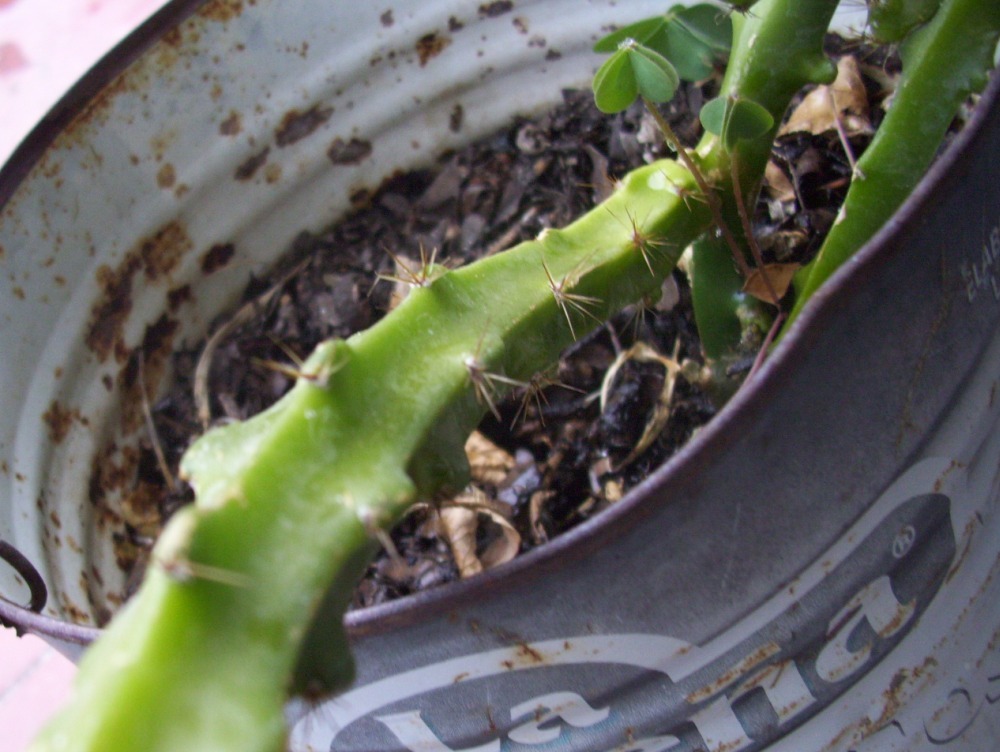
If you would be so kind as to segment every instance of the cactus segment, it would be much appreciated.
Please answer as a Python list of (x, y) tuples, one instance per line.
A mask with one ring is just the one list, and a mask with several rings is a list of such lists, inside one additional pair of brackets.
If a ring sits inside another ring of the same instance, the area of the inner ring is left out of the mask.
[[(290, 693), (322, 694), (347, 684), (353, 672), (340, 619), (375, 547), (376, 532), (390, 527), (413, 502), (466, 484), (465, 440), (488, 408), (477, 396), (472, 369), (499, 376), (491, 384), (498, 394), (549, 366), (572, 340), (614, 312), (659, 290), (685, 246), (710, 225), (704, 205), (683, 200), (682, 192), (696, 190), (689, 172), (667, 160), (633, 171), (606, 202), (568, 226), (471, 265), (432, 276), (377, 325), (346, 340), (322, 343), (302, 366), (303, 376), (281, 401), (251, 420), (212, 429), (189, 449), (181, 468), (196, 490), (196, 503), (175, 514), (154, 550), (153, 563), (139, 592), (87, 655), (76, 680), (76, 699), (33, 746), (34, 751), (277, 752), (284, 743), (283, 705)], [(549, 280), (558, 280), (565, 294), (588, 300), (587, 313), (561, 308)], [(649, 239), (668, 238), (654, 255), (636, 246), (636, 232)]]
[(798, 314), (811, 294), (888, 220), (921, 179), (937, 152), (956, 113), (969, 96), (985, 85), (1000, 35), (1000, 4), (992, 0), (945, 0), (930, 22), (910, 35), (901, 48), (903, 72), (890, 107), (874, 138), (858, 161), (856, 173), (837, 219), (811, 265), (797, 301), (785, 329)]

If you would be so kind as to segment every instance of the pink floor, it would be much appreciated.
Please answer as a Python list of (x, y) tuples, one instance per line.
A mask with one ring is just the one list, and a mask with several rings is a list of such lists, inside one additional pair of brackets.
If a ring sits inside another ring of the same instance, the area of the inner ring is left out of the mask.
[(68, 696), (75, 669), (73, 664), (39, 639), (31, 636), (18, 639), (12, 630), (0, 629), (0, 752), (22, 752), (43, 724)]
[[(72, 83), (120, 39), (163, 4), (165, 0), (0, 0), (0, 162), (5, 161), (22, 138)], [(0, 752), (22, 752), (43, 723), (67, 697), (75, 669), (70, 662), (35, 637), (17, 638), (12, 630), (0, 629)]]

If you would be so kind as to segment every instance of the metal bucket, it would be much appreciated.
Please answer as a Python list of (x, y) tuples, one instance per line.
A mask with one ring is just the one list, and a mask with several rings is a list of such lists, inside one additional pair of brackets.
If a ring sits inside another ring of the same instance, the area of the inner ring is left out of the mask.
[[(1000, 84), (994, 80), (972, 122), (893, 221), (824, 289), (760, 374), (683, 452), (603, 516), (501, 568), (469, 581), (348, 616), (359, 672), (354, 689), (320, 707), (289, 707), (295, 749), (503, 752), (525, 749), (636, 752), (751, 750), (985, 750), (1000, 736), (1000, 516), (1000, 149)], [(563, 86), (585, 84), (595, 64), (588, 48), (603, 26), (663, 11), (659, 2), (500, 1), (478, 5), (449, 0), (364, 4), (218, 0), (173, 2), (89, 73), (31, 135), (0, 173), (0, 409), (0, 555), (0, 618), (75, 655), (99, 632), (94, 625), (120, 603), (125, 584), (111, 541), (121, 522), (121, 495), (144, 430), (139, 403), (169, 382), (169, 350), (204, 335), (213, 316), (235, 300), (250, 274), (266, 269), (302, 229), (321, 229), (348, 208), (353, 194), (557, 98)], [(331, 163), (330, 151), (354, 140), (368, 156), (354, 164)], [(50, 596), (42, 614), (16, 604), (40, 606), (43, 586)]]

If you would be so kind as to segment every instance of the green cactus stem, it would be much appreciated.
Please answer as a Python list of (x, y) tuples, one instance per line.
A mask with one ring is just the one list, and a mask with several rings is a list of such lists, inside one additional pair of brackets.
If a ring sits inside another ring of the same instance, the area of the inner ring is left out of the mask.
[[(696, 189), (689, 173), (667, 160), (630, 173), (608, 201), (571, 225), (464, 268), (431, 275), (378, 325), (348, 340), (323, 343), (309, 358), (295, 387), (276, 405), (251, 420), (211, 430), (190, 449), (181, 467), (196, 489), (197, 501), (172, 518), (156, 548), (145, 583), (80, 665), (75, 701), (38, 742), (34, 750), (249, 751), (283, 749), (283, 704), (292, 691), (330, 691), (351, 681), (350, 658), (339, 624), (354, 586), (375, 548), (375, 531), (387, 528), (415, 501), (464, 486), (467, 470), (463, 444), (499, 392), (545, 368), (579, 333), (631, 302), (654, 295), (686, 245), (709, 226), (708, 211), (699, 203), (686, 204), (677, 191)], [(317, 612), (337, 617), (324, 625), (325, 656), (299, 656)], [(671, 244), (636, 246), (636, 235), (671, 238)]]
[[(734, 44), (720, 92), (720, 101), (750, 101), (771, 115), (772, 126), (750, 139), (725, 138), (724, 134), (706, 133), (695, 150), (706, 173), (717, 187), (722, 220), (741, 248), (750, 249), (736, 191), (742, 192), (744, 206), (754, 206), (773, 140), (791, 96), (807, 84), (831, 83), (837, 71), (814, 38), (787, 59), (783, 56), (793, 43), (788, 35), (804, 33), (808, 39), (818, 24), (827, 25), (837, 4), (821, 0), (803, 0), (799, 2), (759, 2), (750, 13), (732, 16)], [(693, 246), (689, 269), (695, 314), (707, 358), (722, 382), (727, 366), (748, 356), (747, 343), (758, 341), (748, 335), (748, 326), (766, 329), (771, 314), (761, 302), (743, 292), (745, 263), (733, 263), (731, 242), (707, 236)], [(734, 186), (731, 175), (738, 174), (742, 185)], [(727, 394), (735, 387), (731, 384), (720, 392)], [(778, 19), (795, 17), (788, 25)]]
[(880, 43), (894, 43), (902, 41), (913, 29), (925, 23), (934, 15), (941, 3), (941, 0), (868, 0), (868, 26), (873, 39)]
[(985, 86), (1000, 34), (1000, 4), (994, 0), (945, 0), (929, 23), (913, 32), (902, 45), (903, 72), (889, 108), (873, 140), (858, 161), (855, 175), (838, 217), (815, 259), (809, 266), (795, 306), (785, 326), (786, 331), (811, 295), (888, 220), (921, 179), (937, 152), (959, 108), (969, 96)]

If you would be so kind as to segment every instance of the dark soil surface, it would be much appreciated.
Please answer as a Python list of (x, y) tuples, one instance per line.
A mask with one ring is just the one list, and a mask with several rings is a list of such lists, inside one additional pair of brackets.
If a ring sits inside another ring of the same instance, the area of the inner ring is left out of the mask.
[[(216, 324), (207, 381), (199, 381), (196, 370), (205, 342), (175, 354), (176, 381), (171, 392), (152, 407), (156, 437), (149, 440), (139, 479), (166, 489), (139, 517), (163, 522), (192, 495), (176, 477), (180, 454), (203, 430), (197, 399), (204, 399), (212, 423), (246, 418), (269, 406), (294, 384), (296, 366), (321, 339), (347, 336), (374, 323), (390, 306), (398, 264), (434, 252), (438, 262), (459, 265), (537, 235), (543, 228), (563, 226), (599, 201), (629, 168), (666, 155), (649, 117), (638, 107), (611, 118), (596, 111), (589, 92), (565, 92), (564, 104), (538, 120), (521, 120), (487, 140), (443, 157), (431, 168), (394, 177), (365, 199), (353, 214), (320, 235), (302, 234), (271, 275), (248, 284), (243, 311), (223, 315)], [(605, 509), (679, 449), (717, 410), (709, 397), (685, 378), (677, 377), (668, 420), (641, 451), (636, 451), (666, 384), (667, 369), (654, 359), (625, 358), (609, 386), (603, 411), (598, 397), (610, 366), (639, 340), (659, 356), (701, 362), (685, 278), (678, 272), (664, 287), (664, 297), (653, 310), (627, 310), (567, 350), (549, 385), (539, 394), (516, 393), (484, 421), (480, 431), (497, 446), (472, 457), (480, 494), (473, 520), (477, 554), (488, 564), (490, 544), (506, 543), (501, 560), (547, 541)], [(754, 219), (769, 261), (805, 260), (818, 244), (817, 234), (831, 224), (852, 172), (837, 131), (790, 133), (776, 143), (771, 187), (763, 192)], [(461, 572), (436, 500), (406, 516), (356, 592), (355, 607), (374, 604), (457, 579)], [(712, 80), (701, 86), (687, 85), (664, 113), (682, 139), (692, 144), (701, 135), (696, 113), (717, 84)], [(119, 554), (141, 574), (153, 537), (148, 527), (130, 524), (118, 541)], [(885, 65), (867, 65), (865, 85), (877, 98)], [(863, 127), (849, 136), (852, 147), (859, 154), (869, 138)]]

